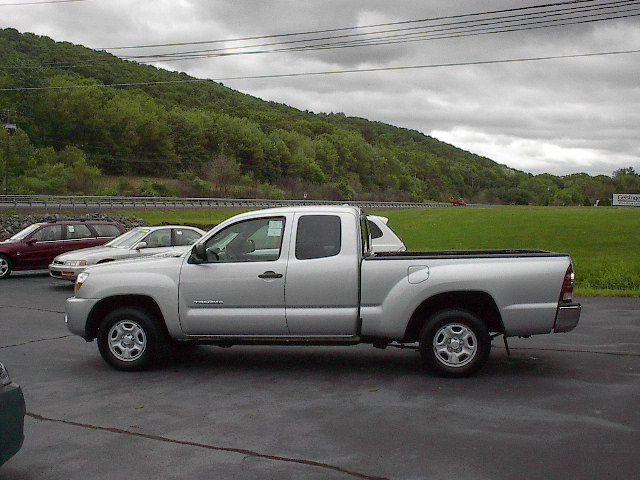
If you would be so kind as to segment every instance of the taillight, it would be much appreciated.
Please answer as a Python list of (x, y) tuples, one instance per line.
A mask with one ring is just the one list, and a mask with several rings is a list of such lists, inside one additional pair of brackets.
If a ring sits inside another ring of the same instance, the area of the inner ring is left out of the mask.
[(572, 264), (570, 264), (565, 274), (561, 291), (560, 298), (560, 302), (572, 302), (572, 297), (575, 284), (575, 277)]

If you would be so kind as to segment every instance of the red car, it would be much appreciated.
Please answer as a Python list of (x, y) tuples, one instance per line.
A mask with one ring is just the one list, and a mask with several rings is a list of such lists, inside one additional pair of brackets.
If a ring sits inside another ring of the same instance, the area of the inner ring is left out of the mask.
[(97, 221), (57, 221), (53, 222), (32, 224), (7, 240), (0, 242), (0, 279), (8, 277), (12, 271), (47, 269), (49, 265), (57, 255), (78, 249), (102, 245), (125, 232), (125, 228), (117, 222)]

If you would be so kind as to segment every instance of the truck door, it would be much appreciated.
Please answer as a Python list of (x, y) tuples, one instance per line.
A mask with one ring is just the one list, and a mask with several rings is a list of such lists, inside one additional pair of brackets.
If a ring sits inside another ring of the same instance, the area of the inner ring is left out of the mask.
[(358, 229), (358, 218), (352, 213), (332, 213), (322, 214), (313, 212), (313, 214), (295, 214), (286, 278), (286, 312), (287, 324), (292, 335), (312, 335), (349, 336), (358, 334), (359, 300), (359, 265), (360, 261)]
[(207, 262), (198, 264), (185, 260), (180, 274), (179, 295), (179, 309), (182, 328), (188, 335), (274, 335), (281, 336), (289, 334), (285, 318), (284, 290), (288, 251), (288, 243), (293, 215), (276, 215), (242, 220), (221, 229), (206, 241)]

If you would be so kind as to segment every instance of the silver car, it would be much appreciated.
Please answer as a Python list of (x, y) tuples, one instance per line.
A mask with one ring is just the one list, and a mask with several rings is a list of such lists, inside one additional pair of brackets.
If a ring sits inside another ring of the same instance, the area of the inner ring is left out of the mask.
[(176, 226), (161, 226), (157, 227), (137, 227), (125, 233), (102, 246), (76, 250), (56, 257), (49, 267), (50, 275), (55, 278), (74, 282), (78, 275), (89, 266), (119, 260), (129, 259), (152, 256), (160, 254), (180, 253), (186, 250), (206, 233), (196, 227)]

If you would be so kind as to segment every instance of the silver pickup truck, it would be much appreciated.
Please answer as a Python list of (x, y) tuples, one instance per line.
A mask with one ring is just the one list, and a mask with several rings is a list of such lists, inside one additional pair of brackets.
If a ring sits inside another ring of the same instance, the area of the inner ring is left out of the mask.
[(307, 345), (352, 345), (366, 342), (380, 348), (416, 344), (426, 365), (438, 374), (464, 377), (476, 371), (488, 360), (492, 336), (523, 336), (571, 330), (577, 325), (582, 307), (572, 301), (574, 274), (569, 255), (535, 250), (444, 251), (371, 253), (371, 237), (367, 217), (357, 208), (346, 206), (274, 208), (241, 214), (219, 224), (183, 255), (138, 261), (115, 262), (91, 267), (77, 277), (75, 296), (66, 301), (66, 320), (70, 331), (89, 341), (96, 339), (100, 353), (108, 363), (119, 370), (136, 370), (149, 367), (172, 347), (201, 343), (228, 347), (239, 344)]

